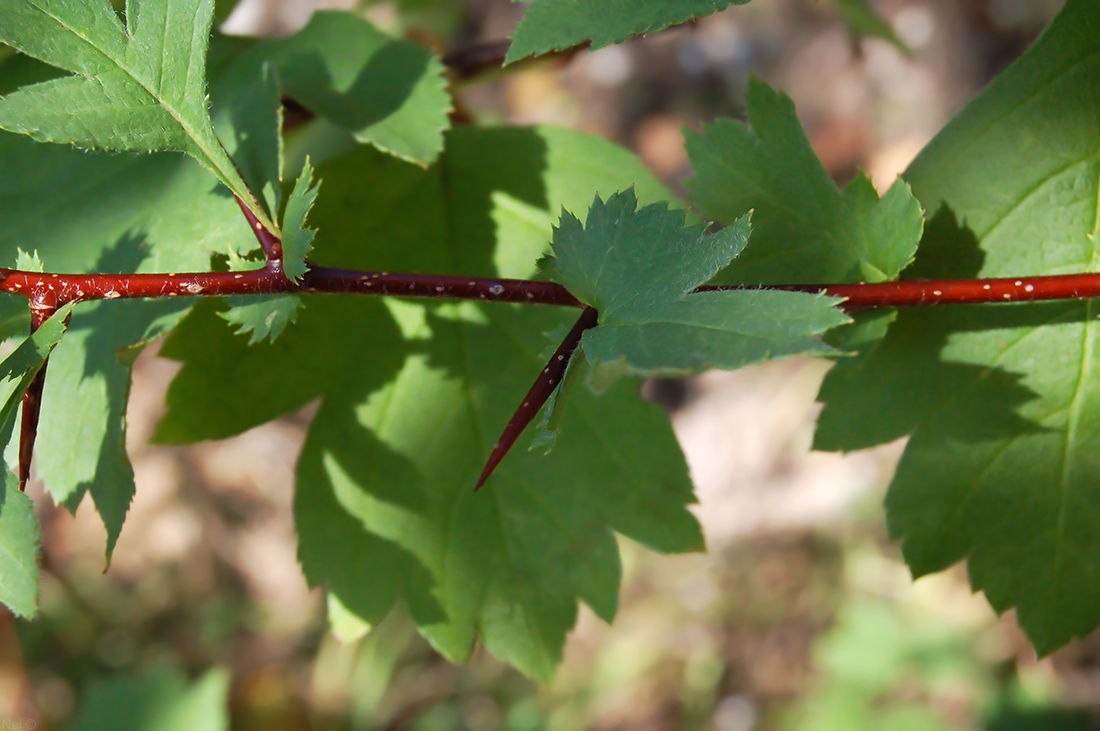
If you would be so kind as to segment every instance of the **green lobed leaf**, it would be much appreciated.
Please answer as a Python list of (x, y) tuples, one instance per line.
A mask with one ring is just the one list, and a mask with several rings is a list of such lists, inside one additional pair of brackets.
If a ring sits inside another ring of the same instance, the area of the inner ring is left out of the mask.
[(554, 257), (545, 264), (549, 273), (581, 301), (599, 310), (599, 326), (585, 332), (580, 344), (592, 367), (590, 383), (602, 386), (622, 375), (683, 375), (711, 368), (734, 369), (767, 359), (812, 352), (828, 352), (832, 349), (815, 336), (849, 320), (836, 307), (837, 299), (790, 292), (741, 290), (692, 293), (745, 249), (750, 233), (749, 215), (709, 236), (702, 226), (684, 226), (684, 213), (656, 203), (639, 209), (632, 189), (602, 200), (597, 195), (584, 224), (564, 210), (553, 240)]
[(286, 276), (294, 281), (299, 281), (306, 271), (305, 259), (312, 247), (315, 231), (306, 227), (306, 219), (317, 198), (320, 181), (313, 183), (313, 168), (307, 160), (288, 198), (283, 218), (283, 236), (282, 240), (283, 262), (283, 269)]
[(728, 119), (705, 125), (702, 134), (685, 131), (685, 144), (696, 174), (687, 184), (696, 205), (707, 217), (729, 224), (753, 210), (753, 245), (719, 276), (718, 282), (751, 284), (873, 282), (893, 280), (912, 259), (923, 228), (922, 210), (905, 182), (898, 180), (880, 200), (870, 181), (861, 173), (842, 191), (838, 190), (813, 152), (788, 97), (751, 78), (746, 99), (752, 128)]
[[(218, 69), (211, 87), (211, 96), (215, 105), (213, 119), (214, 128), (245, 183), (273, 221), (280, 206), (283, 156), (282, 133), (283, 111), (280, 86), (275, 69), (266, 63), (258, 68), (238, 58)], [(227, 39), (216, 37), (219, 45), (228, 45)]]
[[(600, 398), (584, 392), (572, 400), (553, 456), (528, 451), (524, 440), (477, 496), (472, 488), (497, 435), (545, 362), (543, 332), (573, 322), (575, 310), (472, 303), (442, 305), (334, 296), (306, 297), (298, 322), (275, 342), (248, 346), (202, 305), (170, 336), (161, 354), (185, 362), (168, 393), (168, 411), (157, 430), (159, 441), (197, 440), (236, 433), (321, 398), (299, 462), (295, 504), (300, 560), (311, 584), (325, 583), (343, 608), (341, 627), (352, 614), (368, 625), (377, 625), (400, 595), (424, 635), (451, 660), (465, 660), (478, 637), (492, 653), (543, 679), (551, 677), (580, 598), (607, 620), (615, 613), (620, 566), (612, 529), (661, 551), (697, 550), (703, 545), (698, 525), (684, 506), (693, 500), (685, 466), (664, 414), (639, 399), (636, 384), (620, 383)], [(362, 148), (319, 167), (327, 187), (312, 216), (318, 227), (315, 258), (332, 266), (477, 275), (530, 276), (552, 230), (552, 211), (585, 205), (594, 190), (617, 190), (633, 184), (647, 202), (669, 195), (632, 155), (604, 140), (554, 129), (462, 129), (450, 133), (446, 154), (429, 171)]]
[[(223, 64), (227, 67), (211, 90), (232, 89), (232, 93), (214, 96), (215, 128), (231, 150), (231, 135), (220, 128), (217, 115), (230, 108), (244, 130), (267, 129), (266, 102), (258, 107), (252, 100), (263, 90), (255, 80), (271, 79), (279, 93), (288, 96), (327, 123), (350, 134), (348, 139), (366, 143), (399, 158), (426, 165), (437, 159), (443, 147), (443, 133), (449, 128), (452, 105), (445, 69), (440, 59), (428, 48), (386, 35), (355, 13), (317, 11), (307, 26), (290, 37), (257, 42), (241, 41), (211, 47), (212, 64)], [(257, 159), (263, 163), (273, 159), (270, 152)]]
[(444, 67), (438, 56), (422, 46), (385, 35), (364, 19), (352, 14), (337, 12), (317, 12), (306, 27), (293, 36), (260, 44), (253, 55), (277, 66), (282, 91), (316, 114), (351, 132), (358, 139), (394, 156), (424, 165), (434, 162), (443, 148), (443, 133), (449, 128), (452, 105)]
[(148, 152), (173, 151), (188, 153), (212, 171), (224, 185), (252, 207), (258, 218), (273, 232), (279, 230), (253, 198), (215, 133), (207, 109), (205, 61), (213, 11), (213, 0), (132, 0), (128, 2), (125, 27), (107, 0), (10, 0), (0, 5), (0, 40), (26, 54), (74, 74), (32, 85), (0, 98), (0, 128), (26, 134), (39, 141), (69, 143), (89, 149)]
[(73, 314), (69, 332), (51, 356), (36, 446), (36, 470), (52, 497), (74, 511), (85, 493), (89, 491), (107, 530), (107, 558), (113, 551), (135, 491), (133, 472), (125, 450), (125, 418), (130, 386), (130, 371), (134, 353), (125, 351), (159, 336), (186, 312), (187, 304), (169, 298), (149, 301), (131, 300), (85, 303)]
[(231, 678), (228, 672), (219, 668), (209, 671), (189, 685), (182, 672), (170, 667), (160, 667), (140, 675), (127, 673), (105, 679), (95, 678), (80, 698), (73, 718), (64, 728), (68, 731), (91, 731), (110, 728), (114, 731), (193, 731), (197, 729), (220, 731), (229, 729), (229, 695)]
[(725, 9), (729, 6), (746, 4), (749, 0), (617, 0), (613, 2), (592, 2), (588, 0), (535, 0), (526, 9), (525, 16), (512, 35), (512, 43), (507, 54), (505, 63), (511, 63), (525, 57), (563, 49), (591, 40), (592, 50), (624, 41), (635, 35), (653, 33), (670, 26)]
[(31, 618), (38, 612), (38, 585), (39, 569), (37, 560), (40, 540), (38, 518), (32, 500), (25, 494), (20, 492), (18, 479), (7, 468), (2, 468), (2, 493), (0, 497), (0, 602), (18, 617)]
[[(1018, 620), (1041, 655), (1089, 632), (1100, 622), (1100, 566), (1091, 558), (1100, 552), (1100, 435), (1097, 354), (1100, 350), (1099, 304), (1094, 301), (941, 308), (901, 312), (884, 340), (861, 358), (837, 364), (821, 391), (826, 404), (817, 438), (818, 447), (852, 449), (913, 433), (887, 498), (887, 522), (914, 574), (920, 576), (967, 558), (971, 582), (999, 612), (1016, 607)], [(1007, 277), (1097, 270), (1096, 205), (1100, 183), (1100, 127), (1090, 121), (1100, 117), (1100, 1), (1071, 0), (1037, 43), (964, 110), (916, 159), (905, 176), (934, 216), (916, 266), (921, 277), (960, 276)]]

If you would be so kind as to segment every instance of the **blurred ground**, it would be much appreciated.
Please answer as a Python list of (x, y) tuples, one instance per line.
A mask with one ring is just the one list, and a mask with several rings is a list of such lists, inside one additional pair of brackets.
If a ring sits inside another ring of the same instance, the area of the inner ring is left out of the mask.
[[(1094, 729), (1091, 713), (1100, 707), (1100, 642), (1089, 640), (1038, 663), (1009, 616), (998, 620), (980, 597), (970, 596), (963, 568), (913, 583), (884, 532), (880, 502), (902, 444), (844, 456), (810, 452), (816, 389), (828, 365), (818, 361), (792, 360), (675, 383), (648, 383), (645, 394), (669, 407), (697, 484), (709, 555), (661, 558), (623, 541), (625, 575), (619, 617), (611, 628), (584, 611), (556, 683), (542, 690), (482, 653), (464, 668), (436, 658), (399, 610), (359, 642), (340, 644), (325, 631), (323, 598), (306, 587), (297, 564), (290, 506), (294, 463), (309, 410), (224, 442), (174, 449), (147, 446), (175, 366), (149, 350), (138, 361), (129, 413), (130, 443), (139, 491), (109, 571), (102, 574), (103, 529), (87, 503), (74, 518), (43, 503), (45, 558), (41, 621), (18, 627), (26, 671), (10, 651), (0, 651), (0, 717), (28, 717), (13, 704), (28, 694), (50, 726), (69, 718), (88, 677), (167, 662), (196, 674), (219, 662), (232, 669), (234, 727), (245, 729), (690, 729)], [(594, 132), (631, 147), (678, 192), (689, 173), (680, 131), (720, 116), (740, 116), (747, 75), (753, 73), (791, 94), (818, 154), (839, 183), (863, 168), (886, 187), (942, 125), (1026, 46), (1060, 4), (1041, 0), (883, 0), (874, 4), (913, 51), (910, 58), (883, 41), (857, 39), (837, 20), (829, 2), (758, 0), (674, 30), (460, 89), (462, 113), (480, 121), (551, 122)], [(377, 24), (444, 48), (503, 38), (513, 29), (521, 8), (504, 0), (401, 0), (362, 8)], [(260, 0), (245, 3), (229, 22), (237, 32), (290, 33), (308, 20), (309, 2)]]

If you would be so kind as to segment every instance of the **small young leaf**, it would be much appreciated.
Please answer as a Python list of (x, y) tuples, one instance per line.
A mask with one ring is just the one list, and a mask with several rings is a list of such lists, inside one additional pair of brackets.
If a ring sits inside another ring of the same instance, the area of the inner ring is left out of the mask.
[(0, 601), (17, 616), (30, 619), (38, 612), (38, 554), (40, 538), (38, 518), (32, 500), (19, 490), (18, 479), (10, 470), (0, 467), (2, 484), (0, 488)]
[(42, 262), (38, 255), (37, 249), (32, 253), (25, 252), (22, 248), (18, 248), (15, 266), (20, 271), (36, 272), (40, 273), (44, 271)]
[[(214, 128), (248, 187), (260, 201), (273, 220), (281, 204), (281, 182), (283, 155), (283, 143), (281, 131), (283, 112), (280, 85), (275, 68), (265, 62), (257, 69), (253, 63), (229, 63), (214, 79), (211, 85)], [(220, 36), (215, 38), (222, 43), (227, 43)]]
[(697, 175), (687, 183), (703, 215), (728, 224), (753, 210), (753, 244), (720, 277), (718, 282), (734, 284), (827, 283), (893, 280), (912, 259), (923, 228), (922, 208), (903, 181), (898, 180), (881, 200), (867, 178), (860, 173), (843, 192), (838, 190), (813, 152), (788, 97), (753, 78), (746, 98), (752, 129), (729, 119), (705, 126), (702, 135), (686, 132), (686, 146)]
[(750, 0), (622, 0), (618, 2), (593, 2), (589, 0), (536, 0), (527, 8), (525, 16), (512, 36), (513, 42), (507, 53), (506, 64), (529, 56), (567, 48), (590, 40), (593, 50), (615, 43), (620, 43), (637, 34), (654, 33), (669, 26), (707, 15), (733, 5), (745, 4)]
[(632, 190), (611, 196), (605, 203), (597, 195), (584, 226), (566, 211), (552, 241), (555, 257), (545, 264), (551, 276), (566, 286), (575, 297), (600, 311), (599, 326), (584, 333), (582, 347), (593, 368), (590, 376), (592, 385), (604, 385), (620, 375), (683, 375), (709, 368), (735, 368), (773, 358), (832, 349), (815, 336), (850, 320), (835, 306), (840, 300), (798, 293), (748, 290), (691, 293), (698, 286), (708, 281), (746, 247), (750, 230), (748, 215), (715, 234), (706, 235), (702, 226), (684, 226), (684, 214), (655, 203), (639, 210)]
[(250, 334), (249, 345), (254, 344), (268, 338), (273, 341), (279, 336), (288, 324), (295, 322), (302, 303), (297, 295), (270, 295), (272, 296), (228, 298), (233, 309), (218, 314), (227, 321), (238, 326), (237, 334)]
[(313, 183), (313, 169), (307, 160), (288, 199), (283, 219), (283, 238), (282, 242), (284, 271), (287, 277), (295, 281), (301, 278), (306, 271), (305, 260), (311, 249), (315, 231), (306, 227), (306, 219), (317, 197), (319, 182)]
[(124, 27), (108, 0), (8, 0), (0, 5), (0, 41), (73, 75), (29, 86), (0, 99), (0, 128), (29, 135), (40, 141), (68, 143), (91, 149), (150, 152), (166, 150), (188, 153), (212, 171), (229, 189), (252, 207), (258, 219), (273, 231), (278, 230), (255, 200), (214, 132), (207, 107), (205, 61), (213, 9), (213, 0), (130, 0)]
[[(577, 319), (575, 311), (477, 303), (437, 306), (409, 303), (394, 311), (372, 298), (306, 297), (297, 323), (273, 343), (247, 344), (202, 306), (167, 341), (161, 354), (186, 361), (168, 394), (169, 411), (158, 428), (158, 439), (176, 441), (228, 436), (321, 398), (298, 467), (295, 507), (301, 564), (311, 584), (326, 583), (346, 611), (370, 625), (381, 621), (400, 594), (423, 634), (448, 658), (464, 660), (480, 636), (489, 651), (535, 676), (550, 678), (581, 599), (604, 618), (614, 615), (620, 567), (613, 530), (658, 550), (678, 553), (703, 547), (698, 525), (685, 507), (692, 499), (687, 471), (664, 414), (639, 399), (636, 384), (623, 381), (599, 398), (583, 389), (570, 402), (565, 425), (552, 456), (528, 451), (527, 434), (480, 495), (471, 490), (500, 428), (545, 361), (543, 332)], [(427, 170), (362, 147), (320, 168), (334, 195), (321, 196), (311, 217), (318, 225), (316, 259), (339, 266), (528, 277), (550, 234), (554, 210), (587, 205), (594, 190), (619, 190), (633, 183), (646, 202), (669, 196), (634, 156), (602, 139), (549, 127), (531, 130), (463, 128), (451, 131), (442, 163)]]

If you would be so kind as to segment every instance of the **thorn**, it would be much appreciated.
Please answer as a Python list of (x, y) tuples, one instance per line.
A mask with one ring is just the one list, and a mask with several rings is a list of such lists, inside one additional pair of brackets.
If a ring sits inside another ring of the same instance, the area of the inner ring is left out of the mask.
[(235, 195), (234, 197), (255, 235), (265, 255), (265, 258), (269, 264), (273, 262), (281, 262), (283, 255), (282, 251), (281, 240), (261, 224), (245, 202), (240, 197)]
[(475, 488), (475, 493), (481, 488), (553, 392), (565, 371), (577, 347), (584, 332), (597, 324), (598, 313), (593, 307), (586, 307), (573, 327), (550, 359), (547, 367), (543, 370), (506, 426), (488, 458)]
[[(36, 439), (47, 367), (49, 360), (48, 355), (40, 369), (31, 382), (23, 397), (18, 453), (18, 475), (20, 491), (25, 492), (29, 480), (34, 448)], [(31, 306), (31, 332), (36, 331), (56, 310), (56, 306), (37, 309)]]
[(29, 479), (40, 414), (48, 358), (29, 386), (23, 398), (18, 454), (19, 466), (19, 490), (25, 492)]

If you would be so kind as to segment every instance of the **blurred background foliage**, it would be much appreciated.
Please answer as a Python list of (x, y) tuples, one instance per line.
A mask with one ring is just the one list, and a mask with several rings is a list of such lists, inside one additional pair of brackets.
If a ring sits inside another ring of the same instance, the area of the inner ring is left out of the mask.
[[(1092, 637), (1039, 662), (1014, 624), (969, 592), (963, 567), (914, 583), (884, 533), (881, 501), (901, 444), (843, 456), (809, 452), (816, 389), (828, 364), (796, 359), (682, 382), (647, 383), (642, 394), (668, 407), (697, 482), (709, 554), (666, 559), (623, 540), (624, 578), (619, 616), (611, 628), (584, 610), (555, 683), (541, 688), (482, 652), (461, 668), (434, 655), (400, 610), (353, 642), (339, 642), (326, 630), (323, 593), (306, 588), (297, 565), (290, 509), (293, 467), (310, 409), (227, 441), (179, 449), (146, 445), (176, 365), (156, 358), (154, 347), (139, 359), (129, 411), (129, 440), (140, 491), (109, 571), (102, 573), (103, 529), (87, 504), (74, 517), (41, 501), (45, 547), (41, 616), (35, 623), (0, 624), (0, 714), (17, 728), (120, 729), (412, 729), (423, 731), (634, 729), (837, 731), (870, 728), (886, 731), (1100, 729), (1100, 638)], [(720, 116), (740, 116), (747, 76), (754, 73), (791, 94), (817, 153), (840, 184), (864, 168), (880, 188), (887, 186), (943, 124), (1032, 40), (1061, 5), (1053, 0), (759, 0), (651, 37), (457, 84), (456, 123), (555, 123), (609, 137), (631, 148), (677, 192), (689, 173), (680, 130)], [(385, 30), (446, 51), (507, 37), (522, 8), (504, 0), (252, 0), (223, 3), (229, 33), (287, 34), (304, 24), (316, 6), (359, 11)]]

